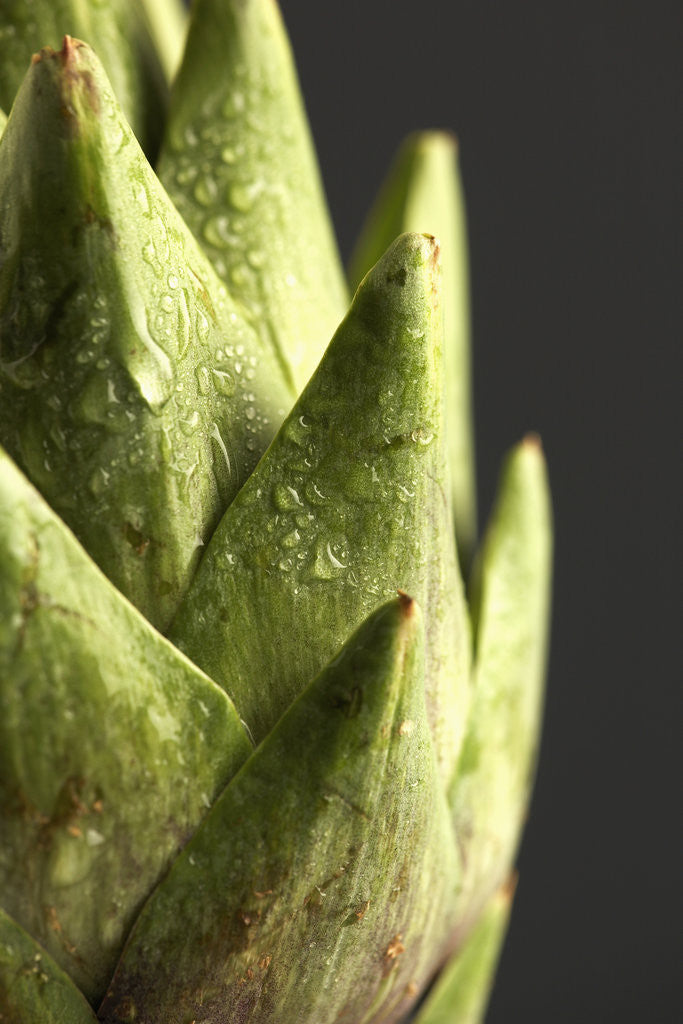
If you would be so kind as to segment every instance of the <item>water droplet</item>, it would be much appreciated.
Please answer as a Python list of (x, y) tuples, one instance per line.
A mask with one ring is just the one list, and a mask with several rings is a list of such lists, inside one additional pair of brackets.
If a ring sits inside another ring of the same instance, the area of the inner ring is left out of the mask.
[(228, 198), (231, 205), (237, 210), (241, 212), (248, 212), (251, 208), (253, 204), (253, 197), (250, 189), (243, 185), (236, 183), (229, 190)]
[(199, 310), (196, 317), (195, 324), (195, 329), (198, 336), (202, 341), (206, 341), (209, 335), (210, 327), (207, 317)]
[(228, 118), (232, 118), (236, 117), (244, 111), (245, 107), (245, 98), (243, 93), (238, 90), (234, 90), (228, 97), (225, 102), (222, 109), (223, 115)]
[(280, 511), (292, 511), (302, 506), (302, 502), (297, 491), (291, 486), (279, 483), (275, 485), (273, 493), (273, 499), (276, 506)]
[(174, 304), (173, 298), (170, 294), (166, 294), (162, 296), (160, 303), (162, 309), (166, 312), (171, 312), (173, 308)]
[(251, 250), (247, 252), (247, 260), (251, 267), (255, 269), (261, 268), (265, 262), (265, 256), (260, 250)]
[(193, 125), (189, 124), (185, 129), (183, 138), (186, 146), (193, 148), (198, 144), (199, 140), (198, 136)]
[(195, 372), (196, 377), (200, 393), (206, 395), (211, 391), (211, 385), (212, 375), (209, 369), (205, 366), (198, 366)]
[(214, 368), (212, 371), (213, 378), (216, 391), (222, 395), (229, 396), (233, 394), (235, 390), (235, 385), (234, 378), (228, 372)]
[(233, 241), (235, 237), (231, 234), (230, 227), (230, 220), (226, 215), (220, 214), (207, 219), (203, 226), (202, 230), (205, 240), (211, 245), (221, 248)]
[(307, 500), (312, 504), (317, 505), (322, 505), (327, 500), (327, 496), (321, 491), (314, 482), (307, 483), (305, 492)]
[(181, 189), (188, 185), (195, 179), (197, 172), (196, 167), (190, 164), (179, 170), (176, 176), (176, 182)]
[(399, 500), (405, 503), (411, 498), (415, 497), (415, 491), (411, 492), (404, 485), (397, 485), (398, 495)]
[(178, 278), (175, 274), (169, 274), (167, 281), (169, 289), (173, 290), (177, 288), (179, 283)]
[(156, 264), (156, 250), (153, 242), (150, 238), (144, 246), (142, 252), (143, 259), (149, 264), (154, 267)]
[(203, 175), (197, 182), (194, 188), (193, 193), (196, 200), (203, 206), (208, 207), (214, 202), (218, 191), (216, 181), (207, 175)]
[(295, 529), (291, 531), (282, 538), (282, 546), (290, 549), (296, 547), (299, 543), (301, 539), (299, 531)]

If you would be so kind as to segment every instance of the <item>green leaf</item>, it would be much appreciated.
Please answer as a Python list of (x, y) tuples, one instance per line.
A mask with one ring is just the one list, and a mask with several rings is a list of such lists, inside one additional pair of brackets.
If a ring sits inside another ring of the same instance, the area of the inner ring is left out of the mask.
[(142, 0), (149, 24), (152, 37), (168, 82), (173, 80), (182, 58), (187, 28), (188, 16), (186, 8), (181, 0)]
[(438, 286), (438, 248), (431, 237), (409, 234), (398, 239), (364, 282), (317, 370), (269, 449), (220, 523), (168, 635), (230, 694), (257, 742), (262, 740), (291, 701), (373, 609), (400, 588), (414, 595), (425, 611), (428, 631), (426, 682), (429, 717), (444, 778), (450, 778), (463, 732), (469, 685), (469, 626), (456, 560), (447, 499), (441, 391), (442, 335)]
[(39, 941), (91, 1000), (101, 996), (141, 903), (202, 819), (216, 796), (249, 754), (251, 748), (231, 702), (222, 691), (161, 637), (107, 581), (70, 533), (18, 471), (9, 458), (0, 453), (0, 833), (0, 890), (5, 908)]
[(461, 950), (445, 967), (415, 1019), (413, 1024), (479, 1024), (483, 1020), (494, 979), (498, 959), (508, 925), (514, 892), (514, 886), (504, 886), (491, 898)]
[(197, 0), (194, 6), (183, 63), (174, 84), (167, 130), (157, 170), (171, 197), (233, 293), (245, 302), (262, 326), (263, 336), (284, 365), (290, 368), (297, 392), (306, 384), (347, 307), (345, 285), (291, 53), (277, 4), (271, 0)]
[(470, 391), (470, 315), (467, 237), (464, 199), (457, 158), (457, 142), (453, 136), (442, 131), (414, 133), (405, 140), (368, 217), (351, 260), (349, 275), (353, 288), (396, 236), (405, 231), (430, 232), (440, 241), (443, 272), (443, 305), (444, 309), (446, 416), (453, 508), (459, 554), (463, 568), (469, 565), (476, 534), (476, 504), (473, 436)]
[(97, 1024), (96, 1017), (80, 991), (44, 950), (0, 908), (0, 1021), (10, 1024)]
[(113, 89), (140, 143), (151, 160), (158, 151), (168, 100), (168, 90), (147, 22), (139, 0), (109, 0), (105, 3), (79, 0), (0, 0), (0, 22), (5, 30), (0, 32), (0, 104), (9, 110), (31, 62), (32, 54), (46, 46), (59, 47), (65, 34), (84, 40), (96, 50), (112, 83)]
[(33, 64), (18, 96), (0, 150), (0, 440), (76, 534), (111, 580), (162, 630), (168, 623), (218, 520), (272, 438), (293, 399), (275, 360), (228, 294), (147, 164), (118, 106), (102, 68), (89, 46), (68, 39), (60, 53), (45, 49)]
[(475, 568), (472, 602), (475, 636), (474, 690), (465, 743), (450, 793), (456, 832), (466, 868), (461, 911), (464, 920), (474, 920), (491, 893), (507, 878), (514, 857), (531, 792), (540, 727), (548, 631), (552, 541), (551, 511), (544, 459), (538, 439), (529, 435), (510, 453), (503, 469), (498, 496)]
[(148, 1024), (178, 1024), (193, 1020), (219, 1020), (224, 1024), (250, 1021), (316, 1024), (323, 1020), (395, 1019), (406, 1010), (446, 946), (457, 871), (455, 848), (427, 724), (423, 690), (424, 656), (421, 623), (415, 602), (404, 595), (375, 612), (289, 710), (229, 786), (146, 905), (134, 929), (99, 1016), (107, 1024), (143, 1020)]
[(7, 116), (1, 108), (0, 111), (0, 137), (4, 131), (5, 126), (7, 122)]

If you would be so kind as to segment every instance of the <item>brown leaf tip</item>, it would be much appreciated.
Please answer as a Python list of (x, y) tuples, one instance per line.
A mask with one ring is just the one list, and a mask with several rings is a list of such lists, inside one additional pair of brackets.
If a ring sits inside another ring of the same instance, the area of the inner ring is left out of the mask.
[(75, 39), (69, 35), (65, 35), (63, 39), (62, 48), (59, 55), (64, 64), (69, 64), (74, 62), (76, 58), (77, 50), (81, 48), (84, 44), (79, 40)]
[(542, 452), (543, 450), (542, 442), (539, 434), (533, 431), (527, 433), (523, 438), (521, 443), (528, 449)]
[(412, 617), (415, 613), (415, 599), (410, 596), (403, 590), (400, 589), (396, 591), (398, 595), (400, 608), (405, 618)]

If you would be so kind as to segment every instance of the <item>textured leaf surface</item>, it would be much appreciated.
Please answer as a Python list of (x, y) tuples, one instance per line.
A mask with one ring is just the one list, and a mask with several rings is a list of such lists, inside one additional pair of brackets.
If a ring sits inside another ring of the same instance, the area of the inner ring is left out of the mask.
[(415, 1018), (414, 1024), (480, 1024), (484, 1019), (487, 1004), (492, 987), (499, 955), (508, 925), (511, 910), (513, 890), (507, 885), (495, 894), (484, 909), (462, 949), (443, 970), (423, 1007)]
[(60, 47), (65, 33), (83, 40), (96, 50), (106, 69), (116, 95), (146, 153), (152, 159), (158, 150), (168, 99), (168, 91), (159, 59), (139, 0), (108, 0), (104, 3), (80, 0), (0, 0), (0, 103), (8, 111), (27, 71), (33, 54), (45, 46)]
[(421, 132), (409, 136), (400, 150), (363, 229), (350, 266), (350, 282), (354, 288), (396, 236), (407, 231), (429, 232), (439, 239), (443, 271), (444, 355), (448, 454), (457, 542), (461, 561), (464, 566), (469, 565), (476, 534), (476, 503), (470, 386), (470, 315), (467, 237), (464, 200), (457, 159), (457, 143), (452, 135), (442, 132)]
[(498, 496), (476, 566), (472, 600), (475, 633), (474, 699), (460, 762), (450, 793), (456, 831), (466, 867), (461, 915), (464, 921), (474, 918), (491, 892), (503, 883), (514, 858), (522, 822), (528, 806), (534, 773), (542, 702), (548, 630), (551, 563), (551, 511), (544, 459), (538, 439), (529, 436), (511, 452), (503, 469)]
[(99, 1016), (107, 1024), (141, 1020), (148, 1024), (185, 1024), (193, 1019), (225, 1024), (253, 1022), (394, 1021), (407, 1010), (448, 940), (448, 922), (457, 880), (454, 843), (426, 720), (422, 681), (424, 669), (422, 631), (415, 603), (403, 596), (377, 611), (297, 700), (218, 800), (212, 811), (146, 905), (129, 942)]
[(45, 947), (91, 999), (102, 995), (128, 930), (143, 900), (251, 749), (233, 707), (226, 695), (159, 635), (107, 581), (72, 536), (3, 452), (0, 458), (0, 833), (0, 891), (3, 906)]
[(5, 1024), (97, 1024), (95, 1015), (80, 991), (44, 950), (0, 908), (0, 1023)]
[(297, 392), (306, 384), (347, 307), (346, 290), (290, 49), (277, 5), (273, 0), (197, 0), (194, 6), (184, 60), (173, 88), (169, 120), (158, 168), (162, 182), (230, 289), (249, 306), (261, 324), (264, 337), (292, 373)]
[(0, 147), (0, 440), (113, 581), (159, 629), (168, 623), (199, 559), (200, 551), (224, 510), (271, 439), (293, 400), (277, 364), (227, 293), (148, 166), (118, 106), (98, 60), (87, 46), (70, 40), (59, 54), (46, 49), (29, 70)]
[(413, 594), (424, 609), (427, 623), (427, 702), (439, 761), (447, 779), (457, 756), (468, 696), (469, 636), (466, 611), (457, 567), (447, 498), (441, 393), (441, 323), (438, 296), (438, 247), (427, 235), (401, 236), (365, 280), (318, 369), (271, 446), (219, 525), (169, 635), (188, 655), (229, 692), (257, 741), (263, 738), (287, 706), (373, 608), (400, 589)]

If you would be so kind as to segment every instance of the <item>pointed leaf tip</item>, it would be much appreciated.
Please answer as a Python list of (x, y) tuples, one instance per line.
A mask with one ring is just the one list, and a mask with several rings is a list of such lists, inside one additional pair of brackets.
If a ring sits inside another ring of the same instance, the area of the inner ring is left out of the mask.
[(183, 61), (173, 87), (166, 133), (157, 173), (189, 226), (203, 245), (221, 277), (257, 319), (268, 343), (291, 374), (298, 392), (308, 382), (348, 304), (343, 275), (291, 50), (278, 4), (267, 0), (199, 0), (194, 4)]
[(438, 289), (438, 247), (434, 237), (415, 233), (400, 236), (366, 276), (318, 368), (271, 445), (217, 528), (169, 633), (173, 641), (230, 693), (257, 741), (265, 736), (291, 701), (370, 612), (399, 588), (419, 601), (430, 624), (426, 679), (429, 710), (439, 762), (447, 779), (457, 759), (468, 699), (470, 637), (447, 501), (442, 392), (442, 337)]
[(469, 921), (475, 920), (487, 898), (509, 872), (516, 850), (523, 819), (531, 796), (542, 710), (549, 619), (552, 558), (552, 515), (544, 455), (537, 436), (529, 434), (505, 458), (493, 511), (475, 564), (471, 588), (471, 608), (474, 625), (475, 655), (472, 703), (462, 753), (449, 796), (466, 866), (462, 898), (462, 917)]
[(396, 1020), (405, 1013), (443, 955), (449, 939), (449, 912), (458, 883), (455, 849), (426, 720), (423, 685), (424, 635), (416, 602), (410, 602), (415, 614), (406, 622), (401, 596), (377, 608), (296, 700), (214, 805), (209, 815), (144, 908), (129, 941), (99, 1015), (105, 1024), (131, 1020), (120, 1008), (133, 1009), (136, 1021), (216, 1020), (229, 1024), (251, 1019), (319, 1024), (322, 1020)]
[[(11, 29), (0, 32), (0, 103), (9, 109), (25, 75), (28, 57), (33, 52), (32, 64), (45, 62), (51, 53), (58, 54), (63, 66), (72, 66), (81, 39), (93, 47), (106, 69), (117, 97), (148, 157), (153, 160), (157, 151), (168, 98), (168, 91), (161, 66), (150, 35), (148, 20), (139, 0), (110, 0), (96, 3), (79, 0), (33, 0), (11, 4)], [(3, 24), (7, 19), (8, 4), (3, 4)], [(64, 37), (65, 26), (69, 29), (68, 37)]]
[(458, 146), (454, 135), (443, 130), (413, 133), (404, 141), (384, 182), (363, 228), (350, 263), (349, 279), (353, 288), (396, 236), (405, 231), (429, 231), (439, 239), (442, 250), (445, 388), (450, 491), (458, 550), (462, 567), (469, 568), (476, 532), (476, 516), (473, 433), (471, 409), (469, 284), (465, 206), (458, 165)]
[(2, 338), (0, 440), (117, 586), (162, 632), (167, 626), (221, 515), (268, 445), (294, 397), (266, 343), (221, 282), (146, 161), (93, 49), (69, 38), (62, 51), (43, 50), (41, 60), (31, 67), (17, 96), (0, 148), (0, 329)]

